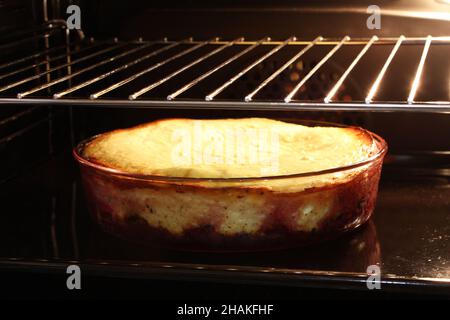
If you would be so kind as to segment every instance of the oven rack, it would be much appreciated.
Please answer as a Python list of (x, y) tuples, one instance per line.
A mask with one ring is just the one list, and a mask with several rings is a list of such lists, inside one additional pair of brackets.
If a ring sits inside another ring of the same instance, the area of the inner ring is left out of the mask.
[[(52, 47), (47, 40), (44, 49), (29, 53), (0, 64), (0, 104), (90, 105), (95, 106), (127, 107), (204, 108), (263, 110), (328, 110), (448, 112), (450, 111), (450, 101), (418, 101), (416, 97), (423, 79), (423, 72), (430, 48), (441, 45), (450, 46), (450, 37), (407, 37), (402, 35), (396, 38), (352, 38), (348, 35), (336, 40), (319, 36), (314, 39), (300, 39), (293, 37), (280, 41), (275, 41), (267, 37), (254, 41), (239, 38), (234, 40), (225, 40), (218, 38), (203, 41), (193, 39), (145, 41), (141, 39), (134, 41), (97, 41), (93, 39), (84, 42), (84, 47), (80, 48), (76, 42), (71, 42), (68, 34), (66, 41)], [(418, 44), (421, 48), (420, 58), (417, 62), (407, 98), (402, 101), (379, 101), (375, 98), (387, 72), (400, 47)], [(389, 45), (389, 53), (365, 97), (362, 101), (342, 102), (335, 99), (336, 94), (363, 57), (372, 47)], [(313, 77), (334, 54), (346, 46), (357, 46), (362, 47), (320, 100), (296, 100), (296, 95)], [(312, 48), (328, 46), (326, 54), (304, 75), (298, 80), (288, 94), (269, 100), (260, 100), (256, 98), (257, 94), (267, 86)], [(296, 52), (248, 92), (237, 99), (221, 99), (220, 94), (250, 71), (262, 66), (266, 60), (275, 55), (285, 47), (295, 48)], [(186, 73), (194, 73), (199, 65), (230, 47), (239, 48), (234, 54), (227, 56), (194, 79), (173, 88), (170, 94), (157, 98), (146, 98), (145, 95), (175, 78)], [(266, 51), (247, 64), (235, 66), (231, 73), (232, 77), (220, 79), (221, 85), (210, 88), (202, 98), (185, 98), (184, 94), (201, 83), (203, 84), (214, 78), (218, 71), (229, 66), (238, 59), (259, 47), (269, 46)], [(107, 94), (139, 79), (144, 81), (149, 74), (156, 74), (159, 79), (147, 82), (136, 89), (129, 95), (109, 98)], [(159, 68), (181, 58), (190, 58), (199, 48), (213, 47), (166, 74), (158, 74)], [(156, 58), (156, 62), (126, 77), (120, 75), (131, 67), (137, 67), (150, 58)], [(106, 80), (111, 82), (100, 90), (94, 90), (78, 97), (76, 92), (85, 91), (93, 85), (99, 85)], [(33, 33), (36, 41), (42, 38), (48, 39), (48, 29)], [(83, 51), (90, 53), (76, 59), (71, 56)], [(25, 91), (20, 89), (22, 84), (36, 83)], [(73, 67), (82, 62), (88, 64), (74, 72)], [(183, 47), (183, 50), (169, 54), (172, 48)], [(63, 88), (52, 92), (52, 88), (65, 84)], [(36, 70), (31, 74), (21, 75), (26, 70)], [(71, 83), (75, 77), (81, 77), (82, 81)], [(112, 55), (118, 48), (127, 49)], [(60, 63), (55, 66), (51, 64), (59, 59)], [(9, 41), (6, 45), (11, 46), (17, 44)], [(131, 56), (132, 60), (121, 62)], [(55, 56), (49, 56), (55, 52), (60, 52)], [(94, 64), (88, 62), (95, 58)], [(86, 73), (91, 76), (82, 78)]]

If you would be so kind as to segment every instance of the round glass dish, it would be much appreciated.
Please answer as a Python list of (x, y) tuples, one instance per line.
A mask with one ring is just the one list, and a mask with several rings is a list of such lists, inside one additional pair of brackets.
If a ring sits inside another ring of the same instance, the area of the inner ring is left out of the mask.
[[(330, 239), (346, 231), (357, 228), (369, 219), (374, 210), (383, 160), (387, 150), (387, 144), (382, 138), (366, 130), (352, 127), (345, 128), (361, 130), (372, 139), (373, 151), (365, 161), (342, 167), (307, 173), (253, 178), (181, 178), (127, 173), (91, 161), (83, 156), (83, 150), (96, 136), (82, 142), (74, 148), (73, 153), (80, 166), (82, 179), (88, 204), (92, 217), (105, 231), (125, 239), (143, 244), (197, 251), (239, 251), (272, 250), (305, 245)], [(329, 123), (307, 122), (306, 125), (344, 126)]]

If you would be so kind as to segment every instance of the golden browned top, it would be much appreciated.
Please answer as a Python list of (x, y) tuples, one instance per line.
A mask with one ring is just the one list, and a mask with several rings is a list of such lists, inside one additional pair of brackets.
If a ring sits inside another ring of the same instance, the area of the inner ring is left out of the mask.
[(177, 177), (212, 178), (257, 177), (263, 176), (292, 174), (324, 170), (353, 164), (365, 160), (375, 152), (376, 146), (367, 132), (359, 128), (312, 127), (261, 118), (245, 118), (243, 119), (197, 120), (189, 119), (170, 119), (157, 121), (127, 129), (118, 130), (101, 135), (86, 145), (83, 156), (88, 159), (104, 166), (131, 173)]

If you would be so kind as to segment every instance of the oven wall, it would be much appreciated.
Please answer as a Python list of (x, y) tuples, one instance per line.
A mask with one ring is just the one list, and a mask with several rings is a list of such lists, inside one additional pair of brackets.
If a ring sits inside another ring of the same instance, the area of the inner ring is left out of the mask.
[(37, 8), (42, 0), (2, 0), (0, 3), (0, 19), (1, 23), (0, 28), (0, 34), (3, 34), (12, 30), (22, 27), (27, 27), (34, 25), (38, 20), (42, 18), (42, 11)]
[[(0, 183), (5, 181), (23, 172), (29, 167), (46, 160), (53, 154), (70, 146), (70, 137), (68, 110), (54, 109), (44, 105), (34, 106), (27, 106), (15, 104), (2, 105), (0, 109)], [(15, 45), (15, 41), (25, 38), (19, 34), (24, 30), (30, 30), (36, 27), (42, 26), (46, 19), (50, 20), (57, 15), (51, 13), (53, 2), (44, 0), (0, 0), (0, 41), (1, 59), (0, 64), (13, 61), (26, 56), (31, 52), (35, 52), (42, 47), (42, 41), (28, 41)], [(49, 15), (44, 13), (46, 7)], [(27, 34), (28, 37), (34, 33)]]
[[(380, 0), (375, 2), (370, 0), (356, 1), (305, 0), (289, 1), (269, 1), (265, 0), (255, 1), (244, 0), (238, 1), (181, 1), (177, 0), (159, 1), (131, 0), (127, 1), (87, 0), (77, 0), (81, 7), (85, 29), (97, 36), (104, 37), (118, 36), (122, 38), (134, 38), (138, 35), (147, 38), (169, 37), (178, 39), (191, 36), (206, 37), (222, 36), (228, 38), (243, 36), (254, 39), (269, 36), (276, 38), (285, 38), (294, 34), (300, 37), (310, 38), (320, 35), (331, 37), (337, 37), (348, 34), (354, 37), (366, 37), (376, 34), (382, 36), (397, 36), (401, 34), (419, 36), (425, 36), (431, 33), (436, 36), (441, 35), (448, 35), (448, 27), (450, 19), (450, 5), (431, 0), (427, 1), (411, 0)], [(367, 7), (374, 4), (378, 5), (382, 11), (381, 30), (369, 30), (366, 23), (368, 16)]]

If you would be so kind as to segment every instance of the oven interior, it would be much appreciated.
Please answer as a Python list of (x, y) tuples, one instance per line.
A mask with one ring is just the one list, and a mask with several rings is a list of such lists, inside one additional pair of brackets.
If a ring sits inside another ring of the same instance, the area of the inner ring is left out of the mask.
[[(90, 270), (123, 275), (143, 274), (156, 278), (169, 277), (166, 270), (179, 270), (171, 277), (214, 280), (236, 270), (235, 281), (277, 283), (285, 281), (308, 286), (364, 287), (359, 279), (371, 264), (379, 264), (387, 286), (398, 287), (403, 283), (425, 283), (435, 290), (450, 278), (450, 192), (449, 185), (450, 153), (450, 36), (448, 32), (450, 5), (432, 1), (428, 4), (436, 15), (420, 16), (421, 8), (404, 10), (405, 1), (381, 2), (381, 8), (387, 8), (380, 30), (369, 30), (366, 25), (368, 3), (349, 1), (338, 5), (325, 1), (284, 1), (276, 5), (269, 2), (243, 1), (237, 5), (230, 1), (219, 1), (213, 5), (205, 1), (181, 3), (177, 1), (156, 5), (143, 1), (32, 1), (6, 0), (0, 3), (1, 28), (0, 47), (0, 185), (4, 220), (0, 227), (0, 265), (46, 270), (62, 268), (70, 261), (76, 261)], [(102, 233), (89, 220), (77, 169), (70, 151), (77, 142), (99, 133), (166, 117), (219, 118), (248, 116), (267, 117), (291, 121), (313, 119), (361, 126), (383, 136), (389, 143), (389, 153), (383, 171), (375, 217), (357, 232), (346, 235), (334, 243), (322, 244), (311, 250), (304, 248), (283, 252), (220, 255), (169, 251), (132, 245)], [(66, 8), (73, 3), (81, 8), (82, 30), (68, 29)]]

